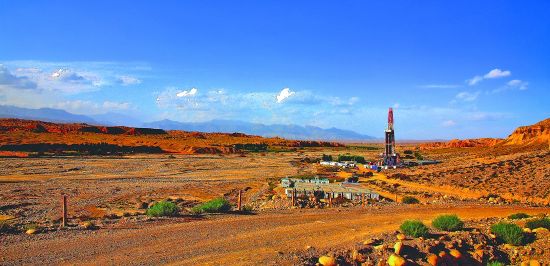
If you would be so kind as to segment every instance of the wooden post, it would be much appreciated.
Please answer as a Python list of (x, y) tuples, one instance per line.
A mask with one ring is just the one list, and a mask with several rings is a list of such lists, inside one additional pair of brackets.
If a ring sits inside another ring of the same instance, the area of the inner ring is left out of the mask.
[(242, 211), (242, 190), (239, 190), (238, 195), (238, 201), (237, 205), (238, 207), (238, 211)]
[(296, 191), (294, 188), (292, 191), (291, 197), (292, 203), (292, 207), (296, 206), (295, 205), (296, 197)]
[(329, 198), (328, 201), (329, 199), (329, 207), (332, 208), (332, 201), (333, 193), (332, 192), (328, 194)]
[(68, 215), (67, 214), (68, 211), (67, 206), (67, 197), (68, 196), (64, 195), (62, 197), (62, 227), (66, 227), (67, 225), (67, 219)]
[(361, 200), (362, 204), (362, 207), (365, 207), (365, 193), (362, 193), (362, 197), (361, 195), (362, 199)]

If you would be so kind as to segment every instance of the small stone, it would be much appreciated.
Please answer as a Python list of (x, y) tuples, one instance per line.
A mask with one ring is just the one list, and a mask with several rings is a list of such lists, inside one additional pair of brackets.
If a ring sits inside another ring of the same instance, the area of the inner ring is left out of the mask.
[(29, 229), (24, 232), (29, 235), (32, 235), (37, 233), (37, 229), (33, 228)]
[(462, 253), (459, 251), (455, 249), (451, 249), (450, 251), (449, 249), (449, 254), (453, 257), (458, 260), (458, 259), (462, 258)]
[(403, 266), (406, 264), (406, 260), (402, 257), (396, 254), (391, 254), (387, 261), (387, 262), (389, 266)]
[(436, 266), (438, 262), (439, 258), (438, 256), (432, 253), (428, 253), (430, 254), (427, 254), (426, 259), (429, 264), (433, 266)]
[(374, 245), (374, 249), (377, 250), (382, 250), (386, 248), (387, 247), (383, 244), (375, 246)]
[(377, 239), (376, 239), (370, 238), (372, 239), (368, 239), (363, 242), (364, 245), (371, 245), (375, 243), (376, 241), (377, 243)]
[(86, 222), (83, 222), (80, 224), (82, 228), (87, 229), (87, 230), (94, 229), (95, 227), (95, 226), (92, 222), (88, 221), (84, 221)]
[(405, 240), (406, 238), (406, 236), (404, 234), (400, 233), (398, 234), (396, 235), (398, 236), (396, 236), (398, 240)]
[(352, 252), (352, 259), (357, 262), (362, 263), (366, 261), (366, 257), (362, 254), (358, 252), (358, 251), (354, 249)]
[(523, 232), (530, 233), (533, 231), (529, 228), (523, 228)]
[(321, 256), (318, 261), (319, 261), (319, 264), (325, 266), (337, 266), (335, 258), (331, 256)]

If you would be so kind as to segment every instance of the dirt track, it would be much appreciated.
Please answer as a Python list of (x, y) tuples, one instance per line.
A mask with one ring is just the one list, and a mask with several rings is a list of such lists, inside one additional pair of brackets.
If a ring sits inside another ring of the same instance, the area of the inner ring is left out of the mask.
[(523, 208), (504, 206), (462, 206), (458, 207), (438, 206), (384, 206), (378, 209), (374, 207), (363, 209), (294, 210), (265, 213), (254, 215), (231, 215), (215, 216), (202, 220), (184, 221), (177, 223), (174, 220), (125, 226), (121, 228), (110, 228), (92, 231), (68, 230), (30, 236), (22, 235), (0, 236), (0, 264), (12, 265), (19, 264), (88, 264), (92, 265), (119, 264), (174, 264), (178, 265), (215, 264), (241, 264), (245, 265), (274, 264), (283, 258), (280, 254), (300, 250), (309, 245), (322, 250), (340, 247), (355, 242), (363, 240), (369, 235), (397, 229), (399, 224), (406, 219), (421, 219), (427, 221), (440, 213), (456, 213), (465, 219), (503, 216), (520, 211), (531, 213), (549, 212), (550, 208)]

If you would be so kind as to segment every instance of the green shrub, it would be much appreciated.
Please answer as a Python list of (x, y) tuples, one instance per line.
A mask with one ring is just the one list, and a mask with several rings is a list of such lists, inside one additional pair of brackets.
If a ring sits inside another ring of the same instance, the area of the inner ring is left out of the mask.
[(539, 227), (545, 228), (550, 230), (550, 219), (548, 218), (540, 218), (532, 220), (526, 222), (526, 227), (531, 228), (529, 229), (541, 228)]
[(529, 218), (530, 216), (528, 214), (524, 213), (517, 213), (513, 214), (511, 214), (511, 215), (507, 217), (510, 219), (520, 219)]
[(167, 201), (160, 201), (151, 206), (147, 211), (147, 216), (155, 217), (170, 216), (177, 216), (179, 212), (180, 211), (178, 207), (175, 203)]
[(501, 222), (491, 226), (491, 230), (498, 238), (506, 243), (514, 245), (521, 245), (525, 242), (525, 237), (522, 228), (515, 224)]
[(406, 235), (413, 237), (424, 237), (428, 235), (429, 231), (428, 227), (424, 225), (421, 221), (415, 220), (407, 220), (400, 225), (400, 230)]
[(492, 262), (488, 262), (487, 265), (488, 266), (505, 266), (505, 264), (497, 261), (490, 261)]
[(231, 207), (230, 203), (226, 200), (222, 198), (217, 198), (210, 201), (203, 203), (192, 208), (193, 213), (221, 213), (229, 211)]
[(420, 201), (416, 198), (411, 196), (406, 196), (402, 198), (402, 202), (406, 204), (418, 204), (419, 202)]
[(437, 217), (432, 221), (432, 226), (440, 230), (447, 231), (457, 231), (463, 229), (464, 224), (459, 218), (457, 215), (441, 215)]

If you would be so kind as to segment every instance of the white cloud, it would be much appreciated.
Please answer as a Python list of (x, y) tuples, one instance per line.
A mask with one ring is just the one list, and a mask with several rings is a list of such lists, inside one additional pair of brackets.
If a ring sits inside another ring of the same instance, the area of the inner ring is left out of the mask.
[(502, 70), (497, 68), (490, 71), (486, 74), (482, 76), (478, 75), (477, 75), (472, 78), (467, 80), (468, 85), (472, 86), (475, 85), (485, 79), (492, 79), (510, 76), (511, 75), (511, 71), (507, 70)]
[(462, 92), (458, 93), (455, 97), (456, 100), (459, 100), (468, 102), (475, 101), (478, 97), (480, 93), (479, 91), (473, 93), (463, 91), (465, 92)]
[(139, 79), (135, 77), (124, 75), (118, 77), (118, 82), (124, 86), (135, 85), (140, 84), (142, 81)]
[(508, 82), (507, 84), (509, 87), (518, 88), (521, 90), (526, 90), (528, 85), (528, 82), (523, 81), (516, 79)]
[(393, 106), (394, 109), (398, 109), (400, 106), (400, 104), (399, 103), (395, 103)]
[(456, 125), (456, 122), (453, 120), (447, 120), (442, 122), (442, 126), (447, 127), (451, 127)]
[(121, 102), (105, 101), (102, 103), (98, 103), (90, 101), (78, 100), (73, 100), (69, 101), (65, 101), (59, 102), (55, 104), (50, 105), (49, 107), (61, 109), (65, 110), (72, 113), (79, 114), (100, 114), (112, 111), (117, 111), (130, 109), (130, 104), (126, 102)]
[(185, 90), (177, 93), (176, 96), (179, 97), (193, 97), (197, 94), (198, 90), (196, 88), (192, 88), (189, 90)]
[(483, 77), (481, 76), (474, 76), (474, 77), (468, 80), (467, 81), (468, 85), (472, 86), (478, 83), (483, 80)]
[(484, 76), (485, 79), (489, 79), (498, 78), (509, 76), (511, 75), (511, 72), (507, 70), (503, 71), (503, 70), (497, 68), (492, 70), (486, 74)]
[(281, 103), (286, 99), (295, 94), (295, 92), (293, 92), (288, 88), (283, 88), (280, 93), (276, 96), (277, 102), (277, 103)]

